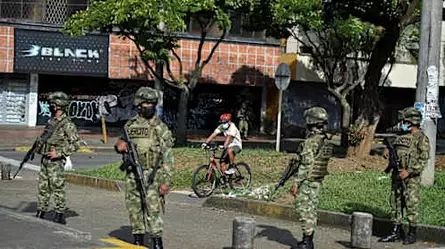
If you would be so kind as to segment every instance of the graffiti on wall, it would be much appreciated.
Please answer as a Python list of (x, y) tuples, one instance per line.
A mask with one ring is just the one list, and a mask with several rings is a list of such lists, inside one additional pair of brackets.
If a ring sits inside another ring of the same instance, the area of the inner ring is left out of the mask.
[[(134, 92), (136, 91), (132, 88), (123, 87), (117, 94), (96, 95), (78, 95), (70, 96), (72, 99), (67, 109), (68, 114), (76, 124), (91, 125), (100, 124), (102, 115), (107, 123), (114, 123), (123, 122), (138, 114), (137, 111), (133, 104)], [(38, 103), (38, 124), (44, 124), (51, 116), (49, 108), (49, 104), (47, 100), (41, 97)]]

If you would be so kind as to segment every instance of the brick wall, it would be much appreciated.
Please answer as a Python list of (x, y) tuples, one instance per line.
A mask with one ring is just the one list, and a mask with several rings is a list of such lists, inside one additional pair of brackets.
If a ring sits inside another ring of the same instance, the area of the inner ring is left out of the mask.
[[(221, 43), (210, 62), (205, 68), (203, 72), (203, 80), (211, 83), (228, 84), (237, 84), (260, 85), (265, 81), (272, 82), (275, 71), (280, 61), (280, 50), (278, 46), (253, 45), (245, 43), (227, 43)], [(135, 45), (128, 39), (125, 40), (113, 35), (110, 38), (110, 50), (109, 77), (118, 79), (133, 78), (145, 78), (145, 68), (139, 57), (139, 53)], [(180, 48), (177, 53), (181, 58), (183, 65), (183, 75), (189, 74), (196, 60), (199, 41), (185, 39), (180, 41)], [(203, 49), (203, 57), (206, 58), (215, 42), (206, 42)], [(176, 77), (179, 75), (179, 63), (172, 61), (172, 70)], [(149, 80), (152, 77), (148, 76)]]
[(12, 27), (4, 26), (0, 26), (0, 72), (13, 72), (14, 50), (14, 28)]

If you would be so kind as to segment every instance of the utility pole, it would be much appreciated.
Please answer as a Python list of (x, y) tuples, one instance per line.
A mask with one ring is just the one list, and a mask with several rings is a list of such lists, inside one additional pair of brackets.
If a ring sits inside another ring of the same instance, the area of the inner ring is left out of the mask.
[(416, 98), (416, 107), (420, 108), (423, 113), (423, 119), (422, 129), (429, 139), (430, 145), (430, 156), (427, 167), (423, 171), (421, 178), (422, 185), (429, 186), (433, 185), (434, 181), (435, 165), (436, 143), (438, 107), (440, 60), (440, 52), (443, 4), (443, 0), (429, 0), (427, 1), (422, 1), (420, 39), (417, 79)]

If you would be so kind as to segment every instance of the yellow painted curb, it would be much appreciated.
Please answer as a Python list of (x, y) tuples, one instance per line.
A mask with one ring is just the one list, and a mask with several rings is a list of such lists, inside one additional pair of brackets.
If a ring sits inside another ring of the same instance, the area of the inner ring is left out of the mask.
[(101, 241), (117, 246), (119, 247), (113, 247), (95, 248), (96, 249), (117, 249), (121, 248), (130, 249), (141, 249), (146, 248), (146, 247), (134, 245), (115, 238), (102, 238)]
[[(86, 147), (82, 147), (76, 152), (85, 153), (94, 153), (94, 150), (90, 149)], [(28, 152), (31, 148), (32, 147), (15, 147), (14, 149), (15, 151), (24, 152)]]

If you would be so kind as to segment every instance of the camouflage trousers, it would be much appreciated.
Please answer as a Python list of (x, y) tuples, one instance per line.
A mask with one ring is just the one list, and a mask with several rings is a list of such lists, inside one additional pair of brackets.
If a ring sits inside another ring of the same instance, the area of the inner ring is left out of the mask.
[(64, 170), (65, 159), (52, 160), (49, 158), (44, 156), (42, 158), (38, 181), (38, 195), (37, 197), (38, 201), (37, 206), (38, 210), (45, 211), (49, 211), (49, 205), (51, 194), (53, 194), (54, 200), (54, 208), (56, 212), (61, 213), (65, 212), (67, 199), (66, 194), (64, 189), (65, 185), (65, 181)]
[[(137, 183), (135, 179), (135, 175), (131, 172), (128, 172), (126, 178), (125, 187), (126, 191), (125, 195), (126, 207), (128, 212), (133, 234), (143, 234), (147, 233), (153, 236), (161, 237), (163, 232), (163, 221), (160, 214), (161, 212), (159, 188), (161, 186), (155, 182), (155, 183), (147, 187), (147, 194), (146, 198), (147, 210), (146, 222), (144, 222), (144, 217), (142, 209), (141, 198)], [(144, 170), (144, 180), (148, 182), (149, 173), (152, 171)], [(147, 225), (145, 229), (145, 224)]]
[[(420, 183), (421, 179), (420, 176), (405, 180), (406, 184), (406, 189), (403, 195), (405, 199), (405, 204), (406, 216), (410, 224), (415, 225), (418, 223), (419, 217), (419, 211), (420, 189)], [(396, 224), (401, 224), (403, 220), (402, 213), (401, 214), (402, 197), (401, 189), (396, 184), (392, 184), (392, 188), (390, 200), (392, 215), (392, 222)]]
[(249, 127), (248, 123), (245, 119), (241, 119), (239, 122), (239, 126), (240, 132), (243, 137), (247, 137), (248, 133), (248, 129)]
[(295, 203), (296, 211), (300, 221), (303, 234), (307, 235), (311, 235), (315, 230), (317, 223), (317, 209), (319, 198), (321, 191), (322, 187), (322, 183), (306, 180), (301, 182), (298, 188), (297, 195)]

